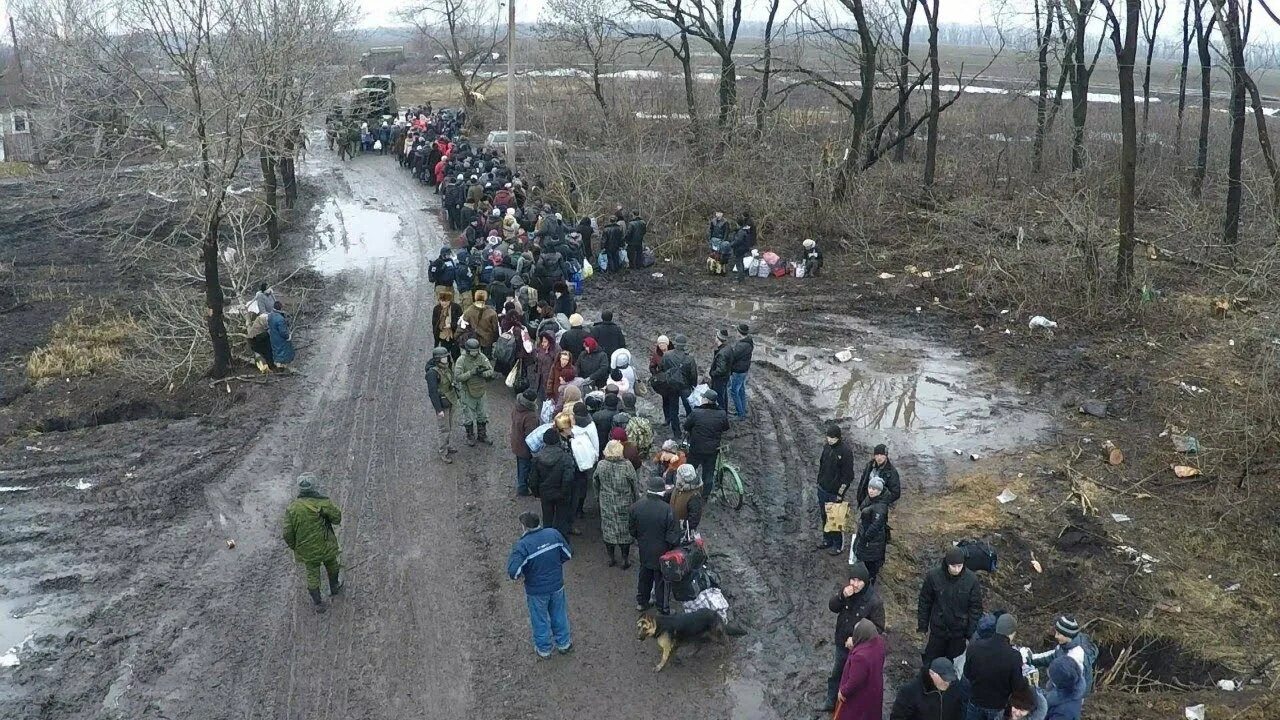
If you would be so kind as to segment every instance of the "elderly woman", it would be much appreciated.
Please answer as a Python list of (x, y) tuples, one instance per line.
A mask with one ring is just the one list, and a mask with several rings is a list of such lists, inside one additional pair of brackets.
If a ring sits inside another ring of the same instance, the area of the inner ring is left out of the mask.
[(632, 539), (629, 530), (630, 506), (637, 501), (637, 472), (624, 456), (623, 443), (612, 439), (604, 448), (604, 460), (597, 465), (593, 478), (600, 506), (602, 535), (609, 558), (609, 566), (617, 566), (615, 551), (620, 550), (623, 571), (631, 567), (629, 552)]
[(865, 618), (857, 623), (846, 643), (849, 654), (843, 669), (834, 720), (882, 720), (883, 714), (884, 666), (886, 652), (885, 641), (872, 621)]
[(705, 501), (702, 495), (702, 480), (695, 466), (684, 464), (677, 467), (675, 474), (675, 482), (670, 501), (675, 518), (686, 532), (696, 531), (700, 523)]

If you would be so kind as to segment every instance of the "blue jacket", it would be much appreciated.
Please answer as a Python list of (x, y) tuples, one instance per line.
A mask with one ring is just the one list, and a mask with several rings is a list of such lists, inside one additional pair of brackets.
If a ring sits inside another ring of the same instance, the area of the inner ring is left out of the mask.
[(1057, 658), (1050, 664), (1048, 673), (1054, 687), (1045, 694), (1048, 708), (1046, 720), (1081, 720), (1083, 702), (1086, 689), (1080, 669), (1075, 660), (1064, 655)]
[(272, 312), (268, 317), (268, 328), (273, 357), (274, 361), (278, 363), (289, 363), (293, 361), (295, 356), (294, 348), (291, 342), (291, 335), (286, 317), (281, 312)]
[(513, 580), (523, 577), (527, 595), (546, 595), (559, 591), (563, 586), (563, 575), (562, 564), (573, 557), (565, 539), (557, 529), (545, 527), (527, 531), (513, 546), (507, 563), (507, 574)]

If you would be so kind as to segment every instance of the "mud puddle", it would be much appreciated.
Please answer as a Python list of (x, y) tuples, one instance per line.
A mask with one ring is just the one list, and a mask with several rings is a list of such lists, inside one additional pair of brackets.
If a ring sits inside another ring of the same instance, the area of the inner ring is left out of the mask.
[(402, 247), (397, 241), (400, 235), (401, 223), (398, 214), (376, 209), (377, 198), (367, 198), (363, 201), (329, 198), (318, 209), (309, 262), (320, 272), (333, 275), (344, 270), (366, 268), (372, 261), (401, 257), (409, 254), (410, 250)]

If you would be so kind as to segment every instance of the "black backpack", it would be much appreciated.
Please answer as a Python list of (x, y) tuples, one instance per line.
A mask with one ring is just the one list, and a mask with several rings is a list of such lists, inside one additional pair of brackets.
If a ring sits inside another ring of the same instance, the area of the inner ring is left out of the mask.
[(965, 565), (969, 570), (993, 573), (997, 570), (998, 559), (997, 552), (991, 544), (985, 541), (973, 539), (960, 540), (956, 545), (965, 554)]

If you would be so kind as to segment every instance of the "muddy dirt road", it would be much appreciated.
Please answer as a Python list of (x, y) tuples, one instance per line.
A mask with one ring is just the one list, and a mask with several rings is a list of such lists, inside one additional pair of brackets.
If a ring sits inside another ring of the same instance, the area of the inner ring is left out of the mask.
[[(822, 420), (842, 416), (861, 447), (887, 440), (900, 458), (906, 499), (943, 481), (953, 446), (986, 453), (1033, 440), (1048, 425), (1045, 417), (948, 350), (823, 310), (809, 297), (752, 301), (753, 287), (714, 282), (693, 302), (673, 277), (594, 280), (583, 303), (584, 315), (614, 309), (639, 357), (659, 333), (687, 332), (704, 366), (716, 325), (746, 320), (762, 333), (750, 386), (751, 420), (732, 431), (733, 458), (744, 468), (751, 495), (739, 514), (713, 504), (703, 527), (735, 610), (751, 633), (727, 646), (684, 651), (670, 670), (654, 676), (657, 647), (635, 641), (634, 574), (607, 567), (594, 521), (577, 541), (566, 578), (576, 654), (538, 663), (531, 647), (522, 587), (505, 579), (505, 557), (518, 532), (516, 515), (537, 503), (513, 495), (514, 462), (505, 448), (510, 402), (496, 382), (490, 397), (492, 448), (461, 449), (460, 462), (442, 467), (420, 372), (429, 352), (432, 293), (425, 265), (443, 242), (433, 198), (386, 158), (365, 157), (340, 165), (324, 152), (306, 170), (331, 196), (318, 210), (314, 264), (325, 272), (346, 272), (350, 293), (325, 326), (313, 329), (293, 387), (276, 412), (168, 421), (125, 422), (4, 446), (0, 485), (18, 489), (0, 496), (4, 640), (20, 643), (17, 666), (0, 671), (0, 716), (23, 718), (642, 718), (793, 718), (810, 716), (829, 661), (832, 621), (824, 602), (843, 570), (843, 561), (809, 551), (816, 534), (812, 481)], [(279, 539), (279, 523), (297, 472), (316, 471), (345, 514), (341, 532), (348, 591), (325, 616), (312, 613), (299, 571)], [(842, 365), (829, 356), (846, 345), (866, 356)], [(905, 602), (917, 588), (887, 588), (891, 601)], [(900, 659), (915, 639), (895, 637)], [(644, 398), (641, 406), (658, 425), (660, 413)]]

